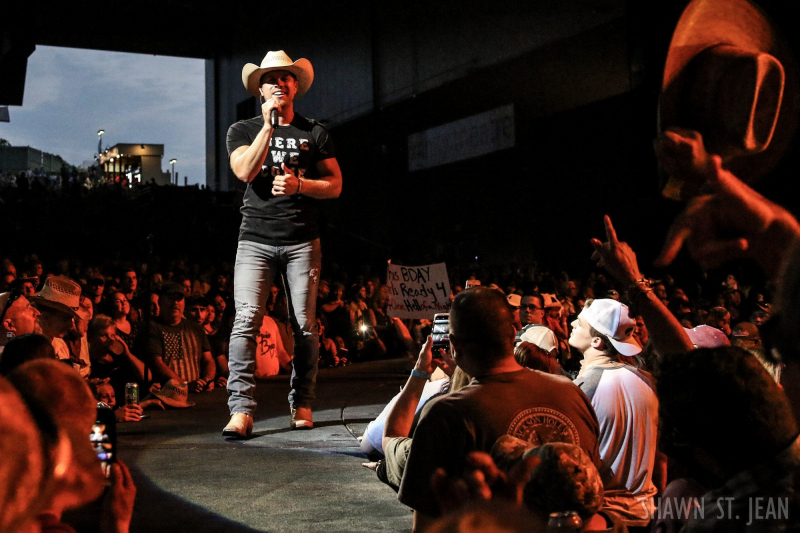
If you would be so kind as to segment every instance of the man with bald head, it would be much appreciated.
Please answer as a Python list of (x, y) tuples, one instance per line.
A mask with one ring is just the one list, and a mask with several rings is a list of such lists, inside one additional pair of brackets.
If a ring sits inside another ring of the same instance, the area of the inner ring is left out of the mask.
[(414, 531), (423, 530), (440, 512), (430, 486), (431, 475), (440, 467), (451, 476), (460, 474), (466, 455), (473, 451), (490, 451), (499, 437), (507, 434), (538, 445), (548, 442), (564, 442), (577, 445), (584, 449), (595, 462), (599, 462), (597, 442), (598, 424), (589, 401), (569, 379), (524, 369), (516, 361), (512, 352), (516, 333), (511, 312), (503, 294), (490, 288), (476, 287), (459, 293), (453, 302), (450, 313), (450, 339), (452, 356), (459, 367), (474, 378), (470, 384), (458, 391), (430, 402), (424, 407), (413, 438), (399, 492), (399, 500), (414, 510)]
[(10, 339), (17, 336), (33, 333), (43, 333), (39, 324), (39, 311), (34, 308), (19, 288), (6, 292), (0, 294), (0, 356), (5, 346)]

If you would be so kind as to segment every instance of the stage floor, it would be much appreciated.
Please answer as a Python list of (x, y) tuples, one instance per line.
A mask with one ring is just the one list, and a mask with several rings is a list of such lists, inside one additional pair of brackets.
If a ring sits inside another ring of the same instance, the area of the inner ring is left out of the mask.
[(259, 402), (252, 440), (227, 442), (220, 434), (228, 419), (226, 390), (189, 395), (198, 404), (186, 410), (150, 411), (151, 419), (118, 425), (118, 455), (131, 467), (138, 490), (131, 532), (243, 532), (247, 531), (308, 532), (411, 531), (411, 511), (396, 500), (396, 494), (360, 464), (366, 460), (355, 439), (405, 382), (413, 360), (387, 360), (319, 371), (314, 419), (315, 429), (307, 432), (289, 430), (288, 376), (280, 376), (258, 384), (256, 396)]

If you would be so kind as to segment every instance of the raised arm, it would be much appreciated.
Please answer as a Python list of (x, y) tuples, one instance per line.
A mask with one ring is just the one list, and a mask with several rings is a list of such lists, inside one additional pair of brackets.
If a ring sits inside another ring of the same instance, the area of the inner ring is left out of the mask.
[(434, 369), (432, 353), (432, 337), (428, 336), (422, 347), (416, 364), (412, 373), (386, 418), (383, 437), (383, 446), (386, 450), (388, 441), (394, 437), (408, 437), (411, 429), (417, 408), (423, 392), (424, 387), (428, 380), (424, 377), (426, 373), (429, 377)]
[(120, 343), (123, 347), (123, 354), (127, 360), (134, 372), (138, 381), (143, 382), (148, 382), (152, 380), (152, 375), (146, 368), (144, 362), (134, 355), (130, 350), (127, 344), (122, 338), (115, 334), (112, 338)]
[(592, 238), (591, 243), (595, 250), (592, 257), (624, 286), (629, 287), (629, 295), (646, 324), (656, 352), (660, 355), (688, 351), (694, 348), (689, 336), (676, 318), (646, 284), (639, 268), (635, 253), (627, 243), (619, 241), (609, 216), (605, 216), (604, 220), (607, 242)]
[(694, 259), (707, 268), (712, 268), (734, 258), (753, 258), (759, 263), (770, 280), (776, 281), (787, 251), (800, 236), (800, 224), (787, 210), (763, 197), (723, 167), (721, 157), (705, 154), (702, 138), (697, 132), (667, 131), (656, 142), (656, 153), (661, 164), (671, 176), (695, 181), (703, 180), (705, 195), (693, 198), (673, 223), (660, 256), (656, 261), (657, 265), (664, 266), (672, 262), (684, 244)]
[(270, 98), (263, 103), (261, 107), (264, 120), (264, 125), (251, 144), (238, 147), (230, 154), (230, 164), (231, 168), (238, 179), (246, 183), (250, 182), (261, 172), (264, 161), (265, 161), (273, 131), (270, 122), (270, 114), (273, 108), (281, 109), (275, 98)]

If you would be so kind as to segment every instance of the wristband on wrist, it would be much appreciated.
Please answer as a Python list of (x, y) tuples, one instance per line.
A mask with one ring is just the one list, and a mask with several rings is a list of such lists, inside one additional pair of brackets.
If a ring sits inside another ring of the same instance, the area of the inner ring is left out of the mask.
[(411, 377), (413, 377), (420, 378), (426, 380), (426, 381), (430, 379), (431, 375), (432, 374), (416, 369), (416, 368), (411, 371)]
[(298, 187), (296, 195), (297, 194), (301, 194), (302, 184), (302, 179), (298, 178)]

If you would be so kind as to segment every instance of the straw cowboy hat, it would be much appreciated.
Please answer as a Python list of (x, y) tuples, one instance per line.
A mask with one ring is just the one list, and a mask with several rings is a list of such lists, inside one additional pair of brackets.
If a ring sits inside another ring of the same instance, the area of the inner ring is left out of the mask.
[(61, 276), (54, 276), (46, 279), (43, 288), (37, 295), (31, 298), (31, 302), (36, 306), (46, 306), (70, 315), (74, 318), (80, 318), (78, 312), (80, 305), (80, 301), (81, 289), (79, 285), (67, 277)]
[[(721, 156), (725, 167), (751, 185), (772, 169), (786, 152), (797, 126), (798, 97), (798, 82), (795, 64), (791, 52), (765, 13), (747, 0), (692, 0), (682, 14), (672, 37), (665, 65), (659, 108), (659, 132), (675, 126), (697, 131), (701, 134), (708, 153)], [(692, 196), (699, 188), (699, 184), (680, 184), (671, 179), (664, 191), (665, 196), (677, 199)]]
[(314, 78), (314, 73), (310, 62), (305, 57), (293, 62), (283, 50), (268, 52), (259, 66), (251, 63), (246, 64), (242, 70), (242, 80), (244, 85), (248, 92), (257, 98), (261, 96), (259, 92), (261, 78), (265, 73), (277, 70), (284, 70), (292, 73), (296, 78), (298, 82), (298, 88), (296, 97), (302, 96), (310, 87)]
[(152, 391), (145, 400), (153, 399), (154, 398), (160, 400), (165, 404), (171, 407), (178, 408), (186, 408), (194, 406), (195, 402), (188, 402), (188, 384), (184, 382), (180, 382), (175, 379), (170, 379), (164, 384), (160, 390)]

